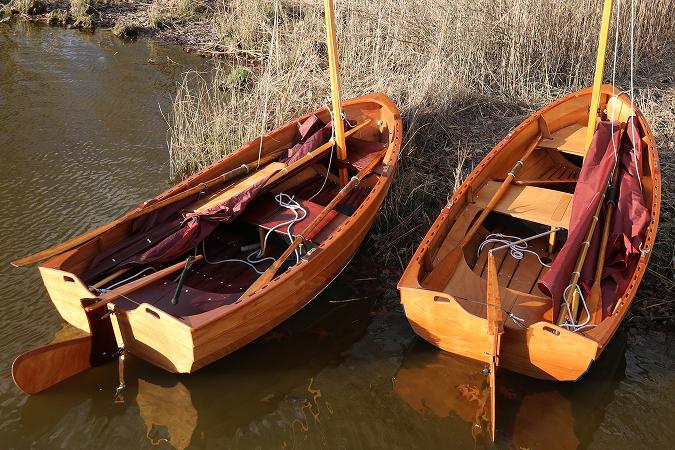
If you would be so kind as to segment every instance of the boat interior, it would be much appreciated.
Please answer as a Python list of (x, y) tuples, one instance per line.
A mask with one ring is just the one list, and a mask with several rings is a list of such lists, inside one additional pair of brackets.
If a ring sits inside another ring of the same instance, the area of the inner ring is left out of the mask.
[[(203, 255), (182, 271), (178, 271), (114, 301), (116, 309), (132, 310), (145, 302), (169, 314), (197, 324), (206, 313), (222, 306), (235, 304), (247, 289), (287, 248), (290, 244), (322, 211), (340, 190), (339, 170), (346, 168), (349, 178), (382, 156), (389, 146), (389, 129), (374, 121), (359, 119), (363, 127), (346, 139), (347, 160), (338, 160), (335, 150), (294, 163), (271, 162), (268, 166), (224, 186), (220, 186), (202, 193), (175, 213), (185, 216), (214, 207), (240, 190), (239, 185), (249, 186), (272, 175), (265, 186), (233, 221), (221, 224), (194, 248), (171, 261), (112, 270), (93, 279), (86, 277), (97, 254), (133, 234), (134, 224), (127, 224), (103, 236), (47, 261), (42, 265), (75, 274), (95, 293), (94, 288), (113, 292), (123, 286), (171, 265), (184, 261), (191, 255)], [(370, 173), (308, 234), (300, 248), (286, 260), (277, 273), (281, 274), (302, 260), (309, 260), (323, 250), (333, 234), (366, 200), (387, 168), (381, 159)], [(289, 144), (281, 142), (276, 148), (285, 148)], [(177, 303), (171, 302), (178, 293)]]
[[(539, 321), (554, 322), (551, 299), (540, 291), (537, 285), (567, 238), (574, 189), (583, 163), (588, 103), (587, 95), (561, 105), (543, 114), (520, 133), (533, 135), (532, 129), (539, 121), (539, 127), (547, 128), (548, 138), (542, 139), (516, 176), (501, 200), (499, 200), (469, 243), (464, 246), (462, 258), (440, 290), (454, 298), (467, 312), (484, 319), (487, 315), (486, 307), (488, 273), (487, 260), (489, 250), (500, 247), (494, 254), (502, 309), (512, 313), (516, 318), (505, 318), (504, 325), (507, 329), (522, 329)], [(420, 284), (424, 285), (424, 280), (452, 250), (459, 246), (473, 223), (487, 206), (509, 171), (532, 139), (514, 139), (506, 145), (474, 180), (449, 214), (429, 243), (423, 259), (419, 278)], [(605, 113), (603, 120), (612, 114), (624, 123), (632, 113), (628, 104), (606, 93), (601, 98), (601, 105)], [(645, 201), (651, 208), (651, 168), (648, 142), (644, 137), (644, 130), (639, 129), (643, 140), (643, 178)], [(528, 238), (549, 232), (512, 250), (504, 245), (516, 240)], [(438, 302), (449, 301), (442, 297), (435, 297)]]

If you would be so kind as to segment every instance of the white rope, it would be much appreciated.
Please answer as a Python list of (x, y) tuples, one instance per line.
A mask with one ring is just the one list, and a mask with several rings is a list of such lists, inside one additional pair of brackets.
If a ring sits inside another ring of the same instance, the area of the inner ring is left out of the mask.
[(479, 246), (477, 254), (479, 256), (487, 245), (491, 243), (497, 243), (509, 246), (509, 252), (514, 259), (518, 260), (522, 260), (526, 253), (533, 254), (542, 266), (550, 268), (550, 265), (544, 263), (539, 255), (535, 252), (528, 249), (528, 242), (522, 242), (522, 238), (515, 236), (506, 235), (499, 233), (494, 233), (487, 236), (485, 240)]
[[(280, 193), (275, 196), (275, 199), (280, 206), (293, 212), (294, 217), (284, 222), (278, 224), (268, 230), (264, 238), (262, 247), (246, 256), (246, 260), (234, 258), (217, 261), (212, 261), (208, 260), (206, 252), (205, 241), (202, 242), (202, 254), (206, 263), (215, 265), (218, 264), (236, 262), (248, 265), (258, 274), (263, 274), (263, 271), (258, 270), (257, 265), (265, 261), (275, 261), (274, 257), (264, 257), (265, 252), (267, 245), (268, 237), (277, 229), (287, 225), (288, 227), (286, 234), (292, 242), (293, 240), (292, 227), (294, 224), (303, 220), (307, 217), (307, 211), (293, 198), (295, 197), (284, 193)], [(294, 253), (296, 258), (296, 265), (300, 260), (301, 254), (297, 248)]]
[(335, 138), (335, 124), (332, 109), (328, 106), (327, 102), (325, 106), (329, 113), (333, 124), (331, 128), (331, 135), (330, 142), (333, 142), (329, 156), (329, 160), (325, 176), (322, 184), (319, 190), (313, 195), (308, 199), (308, 202), (312, 200), (322, 192), (326, 185), (331, 167), (335, 146), (336, 139)]
[[(262, 248), (256, 252), (253, 252), (258, 255), (255, 257), (261, 257), (264, 255), (267, 244), (267, 240), (271, 233), (278, 228), (288, 225), (287, 234), (291, 242), (295, 239), (292, 233), (292, 225), (305, 219), (307, 215), (307, 211), (296, 201), (294, 197), (284, 193), (280, 193), (275, 196), (275, 199), (281, 207), (288, 209), (293, 212), (295, 217), (285, 222), (279, 223), (273, 227), (266, 233)], [(298, 249), (295, 250), (296, 264), (300, 259), (300, 254)], [(258, 261), (259, 262), (268, 259), (274, 260), (274, 258), (269, 257)]]
[[(567, 320), (560, 326), (574, 332), (578, 332), (586, 328), (596, 327), (596, 324), (590, 324), (591, 315), (585, 298), (578, 284), (572, 285), (568, 285), (563, 293), (563, 301), (560, 306), (567, 308)], [(586, 319), (581, 323), (577, 323), (571, 318), (573, 317), (571, 308), (566, 299), (568, 298), (568, 293), (570, 289), (576, 289), (578, 293), (581, 305), (582, 305), (586, 314)]]
[(258, 270), (255, 265), (245, 260), (239, 259), (226, 259), (218, 261), (210, 261), (208, 258), (206, 253), (205, 240), (202, 243), (202, 253), (204, 260), (207, 264), (216, 265), (225, 263), (229, 263), (236, 262), (245, 264), (251, 267), (256, 273), (260, 274), (265, 273)]
[(146, 267), (146, 268), (133, 275), (115, 283), (109, 286), (107, 289), (112, 289), (129, 281), (135, 278), (136, 278), (142, 274), (149, 271), (155, 272), (157, 270), (152, 267)]

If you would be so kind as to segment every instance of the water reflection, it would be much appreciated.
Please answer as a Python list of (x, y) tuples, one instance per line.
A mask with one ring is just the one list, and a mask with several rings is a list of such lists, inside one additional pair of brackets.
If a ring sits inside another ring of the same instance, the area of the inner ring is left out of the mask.
[[(174, 385), (167, 388), (139, 378), (138, 383), (138, 393), (136, 397), (136, 402), (139, 408), (139, 413), (143, 419), (147, 430), (146, 436), (153, 445), (157, 445), (164, 440), (177, 450), (182, 450), (188, 447), (191, 441), (193, 433), (197, 425), (198, 414), (192, 402), (190, 391), (179, 381)], [(167, 435), (163, 436), (159, 428), (165, 428)]]
[[(606, 407), (611, 403), (615, 390), (625, 375), (626, 361), (625, 357), (626, 333), (619, 332), (601, 358), (579, 383), (558, 383), (535, 380), (502, 370), (497, 376), (497, 445), (515, 448), (558, 449), (573, 449), (590, 440), (603, 420)], [(432, 414), (439, 417), (457, 416), (464, 421), (476, 437), (481, 436), (480, 430), (485, 429), (485, 377), (482, 373), (483, 364), (438, 350), (423, 341), (419, 340), (404, 359), (395, 379), (394, 389), (399, 397), (420, 414)]]
[(430, 413), (440, 417), (458, 416), (469, 425), (471, 434), (477, 439), (486, 425), (489, 390), (483, 370), (485, 366), (477, 362), (431, 348), (426, 342), (419, 341), (406, 357), (394, 380), (394, 391), (410, 406), (420, 414)]

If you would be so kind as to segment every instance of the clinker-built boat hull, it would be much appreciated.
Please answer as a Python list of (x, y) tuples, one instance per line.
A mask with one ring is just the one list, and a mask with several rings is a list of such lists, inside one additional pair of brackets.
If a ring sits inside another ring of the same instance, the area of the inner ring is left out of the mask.
[[(487, 362), (494, 356), (494, 336), (490, 334), (486, 311), (487, 273), (485, 254), (477, 256), (478, 246), (488, 233), (507, 233), (515, 223), (521, 238), (536, 233), (533, 227), (568, 227), (572, 200), (571, 189), (562, 187), (568, 179), (575, 179), (579, 173), (591, 94), (591, 88), (573, 93), (546, 106), (524, 121), (496, 146), (466, 179), (432, 225), (405, 271), (398, 285), (405, 313), (415, 333), (443, 350)], [(504, 316), (504, 329), (499, 342), (498, 365), (506, 369), (540, 379), (573, 381), (579, 379), (601, 354), (625, 317), (646, 269), (658, 226), (661, 197), (661, 182), (657, 151), (651, 131), (644, 117), (628, 97), (609, 85), (602, 85), (600, 110), (610, 110), (623, 125), (633, 113), (637, 119), (642, 147), (642, 175), (643, 200), (649, 214), (639, 261), (628, 276), (629, 282), (617, 298), (612, 313), (594, 327), (574, 332), (555, 324), (551, 300), (540, 292), (536, 282), (545, 273), (529, 254), (519, 261), (507, 255), (507, 250), (497, 254), (499, 294), (503, 308), (516, 317)], [(522, 156), (524, 147), (535, 140), (541, 127), (547, 127), (552, 139), (543, 139), (534, 159), (526, 161), (510, 192), (496, 207), (481, 233), (469, 243), (452, 276), (443, 287), (434, 289), (424, 288), (425, 280), (451, 250), (459, 245), (476, 216), (485, 208), (498, 183)], [(545, 241), (532, 247), (544, 261), (556, 255), (547, 252)]]
[[(323, 290), (343, 269), (355, 254), (375, 219), (394, 177), (401, 142), (402, 126), (399, 111), (387, 97), (381, 94), (374, 94), (342, 102), (344, 113), (349, 122), (366, 125), (352, 136), (363, 141), (377, 141), (386, 149), (381, 163), (374, 174), (364, 182), (368, 193), (357, 208), (318, 245), (306, 252), (298, 263), (280, 273), (270, 282), (259, 289), (232, 302), (204, 312), (187, 315), (174, 314), (143, 300), (143, 289), (134, 296), (136, 305), (113, 302), (108, 306), (117, 343), (127, 351), (171, 372), (190, 373), (234, 351), (267, 332), (294, 314)], [(86, 332), (90, 332), (86, 314), (80, 303), (81, 299), (95, 297), (80, 275), (87, 270), (96, 254), (118, 242), (130, 233), (131, 221), (123, 221), (96, 238), (41, 263), (39, 269), (46, 288), (56, 308), (65, 320)], [(218, 176), (257, 158), (261, 143), (257, 139), (159, 195), (147, 204), (152, 204)], [(298, 127), (312, 115), (307, 115), (272, 132), (262, 138), (262, 157), (291, 144)], [(325, 108), (314, 112), (324, 123), (330, 121), (330, 114)], [(233, 267), (225, 264), (220, 270), (227, 271)]]

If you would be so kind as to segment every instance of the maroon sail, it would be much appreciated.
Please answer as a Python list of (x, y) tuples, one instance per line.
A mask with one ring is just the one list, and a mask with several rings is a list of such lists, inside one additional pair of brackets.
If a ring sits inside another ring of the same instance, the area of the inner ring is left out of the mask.
[[(611, 314), (616, 300), (627, 286), (634, 268), (638, 262), (645, 228), (649, 221), (649, 213), (645, 205), (641, 187), (642, 143), (635, 118), (631, 117), (628, 121), (626, 130), (619, 143), (619, 127), (608, 122), (600, 122), (583, 164), (575, 190), (568, 238), (549, 270), (539, 282), (539, 288), (553, 299), (554, 318), (558, 315), (564, 291), (568, 285), (576, 261), (594, 213), (615, 164), (619, 170), (616, 205), (613, 214), (601, 282), (603, 318)], [(578, 283), (584, 296), (588, 295), (594, 280), (602, 228), (598, 225), (591, 240), (589, 249)], [(603, 224), (602, 215), (598, 223)]]
[[(102, 252), (92, 261), (84, 279), (90, 282), (115, 269), (142, 264), (161, 263), (174, 260), (197, 246), (220, 224), (230, 222), (240, 215), (246, 207), (257, 195), (271, 176), (270, 175), (244, 191), (232, 196), (215, 206), (207, 210), (183, 216), (181, 212), (184, 207), (198, 200), (197, 194), (146, 216), (142, 216), (134, 222), (130, 236)], [(300, 126), (295, 140), (295, 144), (280, 161), (290, 165), (329, 140), (332, 133), (332, 122), (325, 124), (316, 116), (312, 115)], [(211, 189), (207, 195), (220, 188), (220, 186)]]
[[(616, 160), (615, 156), (621, 146), (619, 141), (620, 133), (620, 127), (618, 123), (613, 124), (608, 121), (601, 121), (597, 127), (591, 144), (585, 157), (574, 192), (569, 230), (567, 240), (551, 265), (550, 269), (540, 280), (538, 284), (541, 291), (552, 298), (553, 304), (553, 318), (558, 317), (559, 310), (564, 292), (568, 285), (580, 251), (598, 205), (602, 198), (602, 194), (609, 181)], [(600, 227), (596, 227), (582, 271), (579, 284), (585, 296), (588, 292), (592, 283), (592, 271), (596, 264), (600, 238), (599, 231)]]
[(642, 173), (642, 140), (634, 116), (628, 120), (622, 143), (619, 165), (620, 171), (618, 185), (619, 189), (617, 205), (614, 211), (602, 276), (602, 302), (603, 318), (611, 315), (617, 298), (621, 296), (627, 287), (633, 272), (641, 257), (641, 248), (644, 241), (644, 231), (650, 220), (650, 215), (645, 203), (641, 185)]

